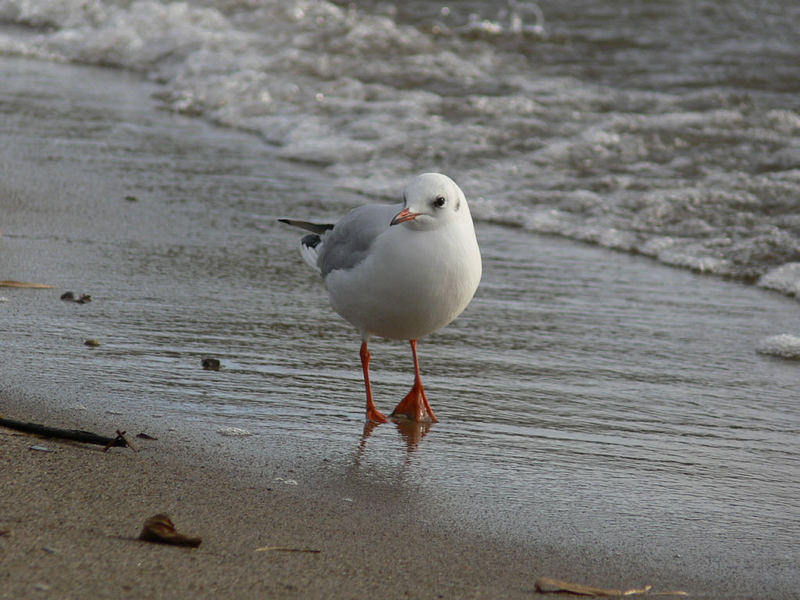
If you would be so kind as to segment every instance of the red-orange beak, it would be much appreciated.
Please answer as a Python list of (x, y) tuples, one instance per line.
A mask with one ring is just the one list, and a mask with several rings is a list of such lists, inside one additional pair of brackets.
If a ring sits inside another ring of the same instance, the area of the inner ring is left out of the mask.
[(411, 212), (407, 207), (398, 213), (391, 221), (390, 226), (396, 225), (408, 221), (413, 220), (422, 213)]

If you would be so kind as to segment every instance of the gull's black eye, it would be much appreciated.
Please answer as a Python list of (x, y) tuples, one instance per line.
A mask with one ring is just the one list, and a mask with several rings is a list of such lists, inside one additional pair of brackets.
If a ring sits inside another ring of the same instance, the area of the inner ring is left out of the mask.
[(446, 202), (446, 198), (442, 196), (437, 196), (433, 202), (433, 206), (437, 208), (441, 208), (445, 206)]

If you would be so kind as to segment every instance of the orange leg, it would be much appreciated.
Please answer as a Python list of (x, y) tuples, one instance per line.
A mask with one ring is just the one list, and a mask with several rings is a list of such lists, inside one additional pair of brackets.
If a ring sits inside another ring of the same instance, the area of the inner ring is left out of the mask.
[(363, 340), (360, 352), (363, 373), (366, 389), (366, 417), (368, 421), (379, 423), (384, 423), (388, 421), (386, 417), (382, 413), (377, 410), (373, 401), (369, 376), (369, 369), (370, 355), (367, 346), (367, 342)]
[(413, 421), (419, 422), (426, 421), (436, 422), (438, 421), (433, 412), (427, 399), (421, 379), (417, 354), (417, 340), (410, 340), (412, 351), (414, 364), (415, 376), (414, 384), (408, 394), (398, 404), (393, 411), (391, 416), (403, 416)]

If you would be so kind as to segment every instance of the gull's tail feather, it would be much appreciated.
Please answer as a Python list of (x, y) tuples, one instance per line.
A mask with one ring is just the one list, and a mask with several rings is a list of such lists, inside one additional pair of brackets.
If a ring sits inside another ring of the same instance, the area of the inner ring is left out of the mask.
[(318, 262), (320, 246), (322, 240), (320, 236), (334, 227), (334, 224), (319, 224), (297, 220), (280, 218), (280, 222), (312, 232), (301, 239), (300, 252), (302, 257), (307, 264), (318, 271), (321, 271)]
[(318, 271), (321, 271), (318, 262), (321, 239), (319, 235), (311, 233), (305, 236), (301, 239), (300, 252), (302, 257), (307, 264)]

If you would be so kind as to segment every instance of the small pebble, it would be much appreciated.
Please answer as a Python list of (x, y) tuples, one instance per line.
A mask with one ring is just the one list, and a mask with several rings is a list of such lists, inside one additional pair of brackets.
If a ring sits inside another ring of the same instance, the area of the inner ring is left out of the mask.
[(55, 452), (55, 450), (54, 449), (43, 446), (37, 445), (31, 445), (29, 449), (31, 450), (43, 452)]
[(209, 357), (202, 360), (202, 365), (203, 369), (207, 370), (211, 370), (218, 371), (220, 368), (220, 363), (219, 359)]
[(282, 477), (275, 477), (274, 481), (283, 483), (287, 485), (292, 485), (296, 486), (299, 485), (298, 481), (294, 479), (285, 479)]
[(88, 294), (83, 294), (79, 297), (76, 298), (75, 292), (68, 291), (61, 295), (60, 299), (64, 301), (72, 301), (81, 304), (87, 303), (91, 301), (91, 296)]

